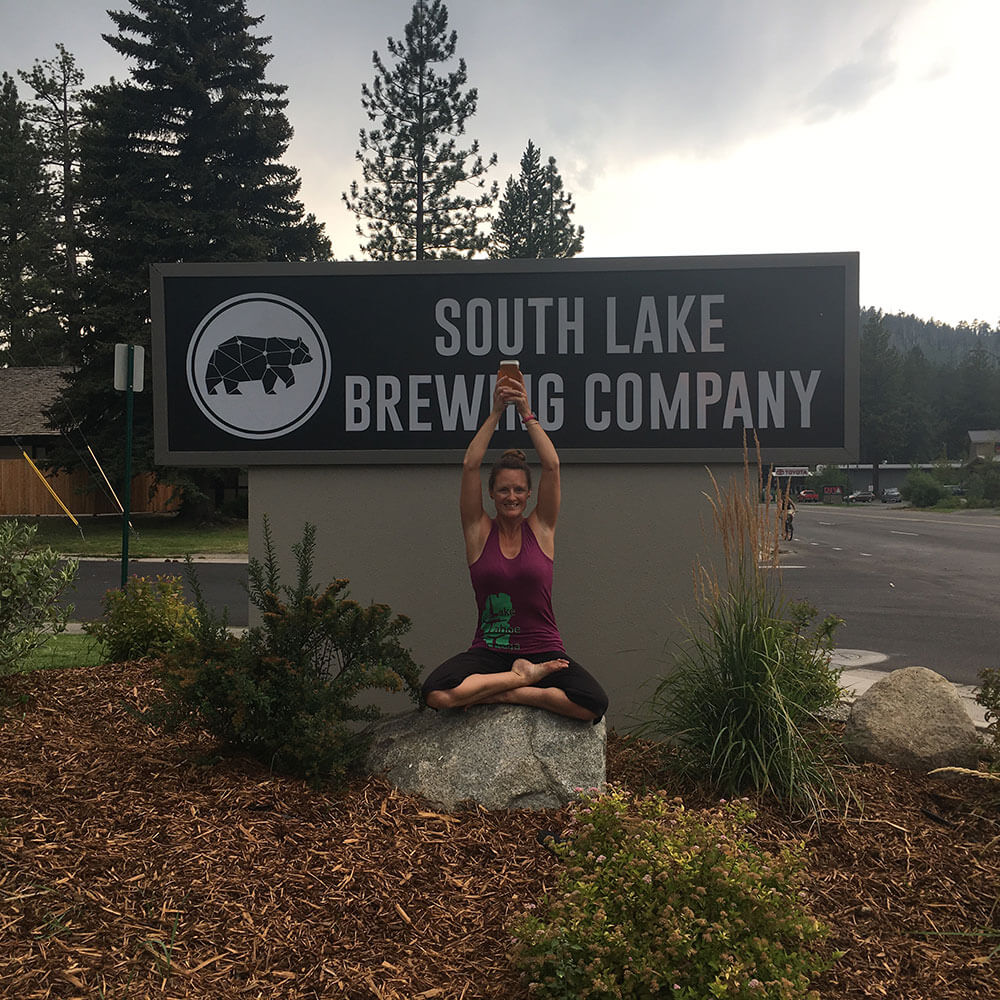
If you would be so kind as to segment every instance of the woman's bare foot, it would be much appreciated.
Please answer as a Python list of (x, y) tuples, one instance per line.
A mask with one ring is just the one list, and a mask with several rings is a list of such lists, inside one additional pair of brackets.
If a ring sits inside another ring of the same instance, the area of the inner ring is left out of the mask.
[(515, 660), (510, 671), (523, 679), (523, 686), (530, 686), (535, 684), (544, 677), (557, 670), (564, 669), (570, 665), (566, 659), (557, 659), (536, 664), (522, 658)]

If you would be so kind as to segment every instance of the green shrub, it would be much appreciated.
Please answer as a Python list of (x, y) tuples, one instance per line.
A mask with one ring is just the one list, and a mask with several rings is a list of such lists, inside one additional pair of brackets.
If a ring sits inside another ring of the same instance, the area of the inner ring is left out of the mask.
[(12, 520), (0, 521), (0, 678), (19, 671), (33, 650), (44, 644), (50, 634), (64, 631), (72, 606), (59, 607), (62, 597), (75, 580), (78, 563), (74, 560), (67, 560), (61, 565), (61, 555), (50, 548), (31, 550), (37, 527)]
[(993, 740), (993, 749), (1000, 756), (1000, 668), (984, 668), (978, 675), (981, 685), (976, 694), (976, 700), (985, 710), (985, 718), (987, 725), (987, 732)]
[(162, 656), (176, 644), (193, 637), (196, 620), (196, 609), (184, 600), (182, 578), (174, 576), (158, 576), (154, 579), (133, 576), (128, 578), (125, 589), (108, 590), (102, 600), (104, 618), (84, 624), (84, 631), (102, 643), (111, 662), (122, 662)]
[(968, 506), (973, 507), (1000, 507), (1000, 462), (990, 461), (981, 458), (977, 458), (966, 466), (962, 478), (962, 483), (967, 491)]
[(302, 541), (293, 547), (298, 573), (294, 587), (281, 584), (268, 521), (264, 520), (265, 561), (250, 560), (248, 570), (250, 602), (260, 611), (262, 624), (249, 630), (243, 639), (236, 639), (206, 610), (196, 579), (192, 581), (200, 623), (192, 640), (178, 644), (165, 659), (161, 673), (166, 699), (147, 716), (155, 725), (192, 721), (218, 738), (224, 746), (249, 754), (276, 770), (334, 784), (344, 781), (356, 768), (367, 746), (367, 737), (357, 724), (379, 718), (378, 707), (355, 705), (355, 697), (366, 688), (405, 691), (416, 704), (420, 701), (419, 670), (398, 639), (410, 628), (410, 621), (381, 603), (365, 607), (347, 598), (347, 579), (337, 579), (321, 592), (311, 582), (315, 543), (315, 526), (306, 523)]
[(810, 916), (797, 895), (803, 866), (801, 847), (772, 856), (749, 841), (746, 826), (755, 816), (744, 802), (725, 802), (709, 812), (691, 812), (661, 792), (634, 800), (612, 787), (604, 795), (584, 796), (574, 804), (568, 841), (553, 848), (565, 863), (554, 888), (512, 925), (514, 962), (530, 982), (531, 995), (546, 1000), (676, 997), (682, 1000), (717, 998), (816, 998), (809, 990), (810, 980), (830, 963), (820, 952), (826, 930)]
[(697, 618), (687, 625), (687, 641), (678, 648), (672, 669), (656, 685), (644, 707), (636, 732), (664, 743), (669, 748), (671, 765), (696, 780), (709, 782), (722, 794), (732, 796), (749, 791), (769, 794), (798, 809), (817, 811), (823, 797), (836, 792), (834, 777), (823, 756), (830, 741), (818, 713), (839, 701), (839, 670), (830, 665), (834, 631), (841, 621), (829, 616), (815, 624), (816, 609), (804, 604), (789, 604), (782, 595), (777, 563), (780, 510), (761, 509), (755, 501), (758, 491), (745, 464), (743, 480), (723, 490), (713, 478), (715, 493), (710, 498), (716, 532), (721, 540), (725, 566), (721, 572), (698, 563), (695, 568)]
[(900, 490), (902, 498), (909, 501), (916, 507), (924, 508), (933, 507), (949, 493), (933, 474), (919, 469), (912, 469), (907, 475), (903, 485)]

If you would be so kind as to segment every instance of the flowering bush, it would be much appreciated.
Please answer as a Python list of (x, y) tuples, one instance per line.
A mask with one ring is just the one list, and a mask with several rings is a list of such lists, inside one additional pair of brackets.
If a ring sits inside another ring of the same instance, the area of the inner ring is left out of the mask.
[(612, 787), (603, 795), (586, 794), (575, 804), (567, 842), (553, 845), (566, 864), (554, 889), (513, 925), (514, 961), (528, 978), (532, 996), (549, 1000), (675, 997), (684, 1000), (715, 998), (786, 1000), (819, 996), (809, 990), (810, 979), (829, 964), (818, 949), (827, 931), (808, 914), (796, 891), (802, 869), (801, 848), (773, 856), (749, 842), (745, 827), (755, 816), (744, 801), (723, 803), (709, 812), (691, 812), (661, 792), (635, 799)]
[(162, 656), (177, 644), (193, 638), (196, 622), (196, 610), (184, 600), (182, 578), (174, 576), (158, 576), (154, 579), (132, 576), (127, 579), (125, 589), (109, 589), (102, 599), (104, 618), (84, 624), (84, 630), (103, 644), (110, 662), (119, 662)]

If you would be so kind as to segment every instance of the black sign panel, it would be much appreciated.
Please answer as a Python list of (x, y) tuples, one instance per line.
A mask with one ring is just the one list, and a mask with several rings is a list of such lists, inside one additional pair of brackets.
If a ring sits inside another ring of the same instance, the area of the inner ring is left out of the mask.
[[(732, 460), (740, 455), (745, 431), (755, 433), (771, 460), (840, 461), (852, 459), (857, 446), (858, 254), (818, 254), (757, 257), (317, 264), (157, 265), (152, 270), (157, 462), (168, 464), (264, 464), (455, 460), (489, 411), (499, 361), (518, 359), (534, 410), (566, 459), (619, 462)], [(512, 410), (492, 444), (524, 439)]]

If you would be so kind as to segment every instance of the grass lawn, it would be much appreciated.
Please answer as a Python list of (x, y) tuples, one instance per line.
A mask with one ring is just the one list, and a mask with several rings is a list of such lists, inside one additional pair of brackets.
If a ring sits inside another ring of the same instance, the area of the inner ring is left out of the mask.
[[(133, 531), (129, 540), (129, 556), (135, 558), (168, 557), (182, 557), (186, 554), (208, 553), (246, 556), (248, 549), (248, 524), (246, 520), (236, 520), (216, 525), (197, 525), (178, 520), (174, 515), (146, 515), (132, 516)], [(81, 519), (79, 529), (66, 517), (17, 518), (23, 522), (36, 524), (38, 528), (35, 538), (36, 547), (48, 547), (67, 555), (121, 557), (122, 529), (120, 517), (100, 516)]]
[(103, 647), (90, 635), (61, 633), (49, 637), (44, 645), (34, 650), (23, 664), (24, 671), (98, 666), (105, 662)]

